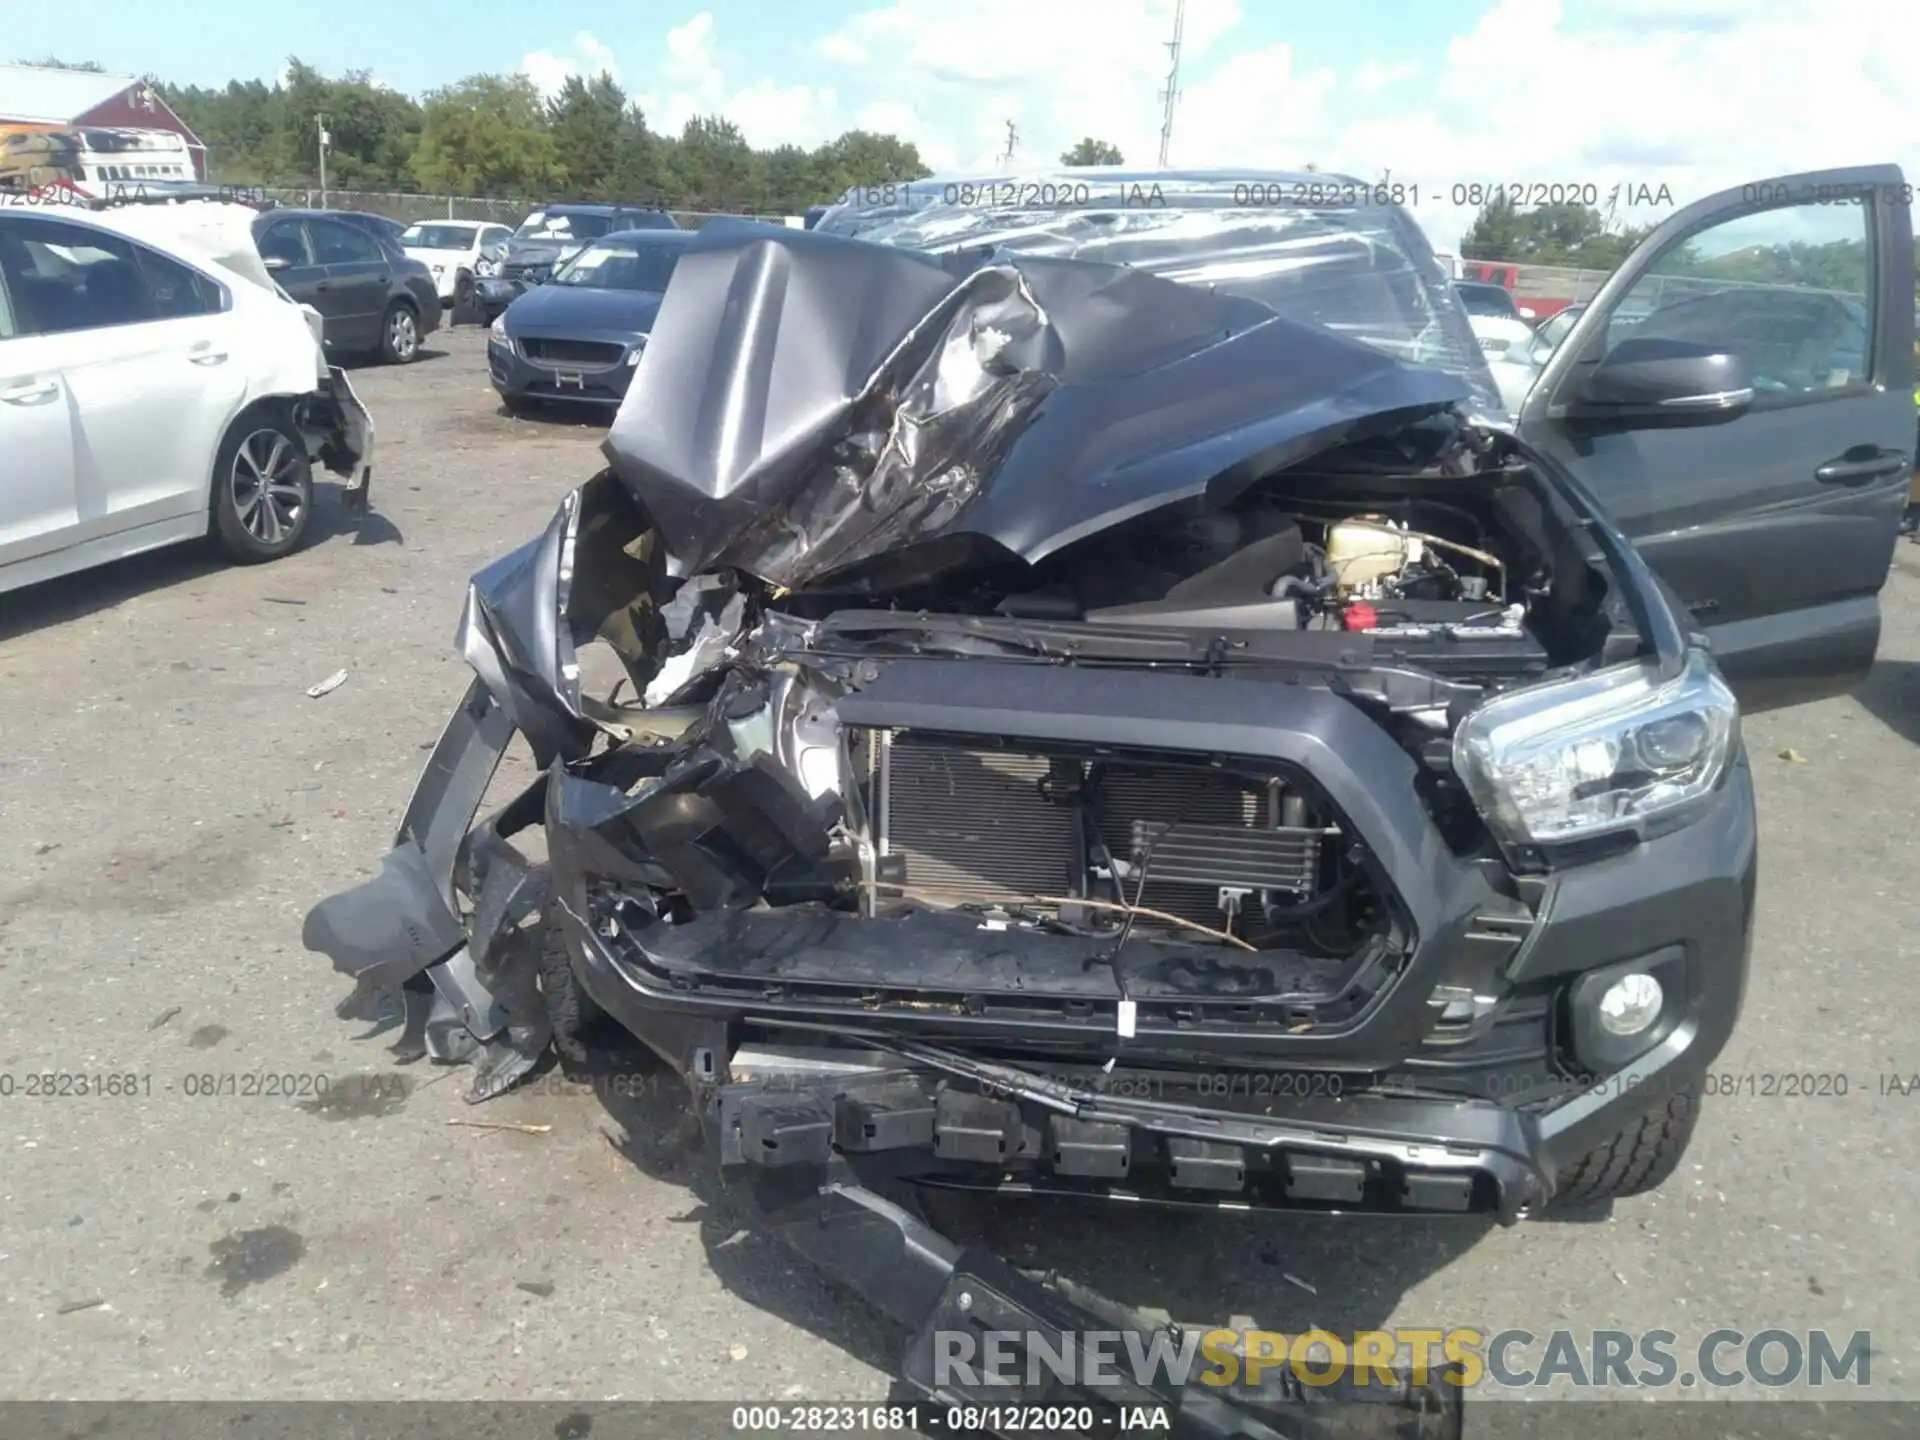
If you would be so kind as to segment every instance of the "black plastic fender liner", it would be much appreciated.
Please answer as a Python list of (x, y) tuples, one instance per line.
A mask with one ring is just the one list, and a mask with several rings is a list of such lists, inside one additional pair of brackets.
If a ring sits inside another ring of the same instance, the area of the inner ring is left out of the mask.
[(845, 1159), (836, 1156), (822, 1164), (787, 1171), (745, 1167), (722, 1169), (731, 1194), (755, 1210), (762, 1225), (833, 1280), (852, 1289), (911, 1331), (900, 1372), (908, 1391), (944, 1407), (998, 1407), (1017, 1416), (1022, 1406), (1042, 1405), (1056, 1411), (1092, 1411), (1093, 1429), (1067, 1432), (1103, 1437), (1118, 1433), (1121, 1407), (1164, 1412), (1171, 1425), (1153, 1432), (1183, 1440), (1460, 1440), (1463, 1429), (1461, 1389), (1436, 1370), (1418, 1387), (1402, 1376), (1397, 1384), (1301, 1386), (1283, 1367), (1274, 1367), (1254, 1385), (1210, 1386), (1201, 1381), (1204, 1364), (1185, 1376), (1170, 1375), (1163, 1366), (1146, 1379), (1077, 1375), (1073, 1383), (1046, 1374), (1041, 1387), (994, 1382), (1002, 1378), (1025, 1380), (1024, 1363), (1013, 1377), (957, 1374), (936, 1362), (938, 1344), (979, 1328), (1042, 1336), (1049, 1351), (1059, 1355), (1063, 1336), (1132, 1334), (1125, 1351), (1151, 1354), (1168, 1343), (1168, 1331), (1124, 1306), (1070, 1283), (1032, 1278), (984, 1250), (963, 1250), (911, 1212), (864, 1185)]
[(337, 971), (370, 988), (396, 987), (456, 952), (466, 941), (466, 929), (436, 887), (425, 851), (405, 841), (382, 858), (379, 876), (322, 900), (310, 910), (303, 925), (302, 942), (307, 949), (330, 956)]
[(490, 1039), (508, 1024), (505, 1009), (482, 980), (467, 949), (468, 931), (458, 912), (454, 880), (476, 811), (515, 731), (510, 716), (476, 679), (456, 708), (429, 757), (379, 876), (320, 900), (303, 922), (302, 945), (331, 959), (336, 970), (355, 979), (360, 991), (399, 987), (424, 974), (447, 1007), (480, 1040)]
[[(1328, 1384), (1304, 1385), (1284, 1366), (1269, 1367), (1256, 1381), (1214, 1386), (1202, 1378), (1212, 1367), (1202, 1362), (1184, 1377), (1160, 1369), (1145, 1377), (1127, 1372), (1131, 1355), (1165, 1354), (1197, 1341), (1066, 1281), (1036, 1279), (977, 1248), (959, 1255), (940, 1294), (909, 1342), (902, 1373), (909, 1386), (950, 1407), (1057, 1412), (1092, 1411), (1093, 1427), (1068, 1433), (1107, 1436), (1123, 1431), (1122, 1411), (1165, 1415), (1170, 1424), (1157, 1432), (1181, 1440), (1458, 1440), (1463, 1432), (1463, 1399), (1459, 1385), (1433, 1372), (1421, 1386), (1397, 1374), (1395, 1385), (1380, 1383), (1377, 1374), (1361, 1385), (1344, 1376)], [(937, 1362), (942, 1341), (951, 1357), (970, 1338), (997, 1331), (1015, 1353), (1001, 1373)], [(1120, 1340), (1111, 1368), (1077, 1351), (1092, 1331)], [(1035, 1336), (1048, 1354), (1021, 1354), (1020, 1342)], [(1063, 1379), (1050, 1367), (1059, 1360), (1081, 1383)]]

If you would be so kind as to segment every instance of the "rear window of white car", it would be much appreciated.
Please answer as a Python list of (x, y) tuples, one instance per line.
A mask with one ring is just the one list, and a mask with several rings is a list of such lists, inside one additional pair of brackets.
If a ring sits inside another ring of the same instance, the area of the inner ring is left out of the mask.
[(10, 235), (0, 259), (11, 301), (12, 320), (22, 332), (40, 334), (61, 333), (214, 313), (225, 307), (223, 288), (188, 265), (124, 239), (65, 224), (36, 224)]
[(404, 247), (440, 250), (465, 250), (472, 244), (475, 232), (472, 227), (446, 224), (417, 224), (408, 228), (399, 239)]

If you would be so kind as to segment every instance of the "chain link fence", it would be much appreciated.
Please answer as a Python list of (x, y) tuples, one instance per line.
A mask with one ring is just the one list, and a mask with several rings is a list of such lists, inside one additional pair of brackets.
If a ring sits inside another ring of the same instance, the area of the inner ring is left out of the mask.
[[(262, 195), (279, 205), (292, 208), (329, 208), (373, 213), (405, 223), (425, 220), (444, 219), (496, 223), (517, 227), (539, 202), (498, 198), (449, 196), (399, 192), (380, 192), (292, 187), (264, 187)], [(755, 212), (714, 212), (676, 209), (671, 212), (682, 228), (695, 229), (713, 217), (752, 218), (780, 224), (793, 217)]]

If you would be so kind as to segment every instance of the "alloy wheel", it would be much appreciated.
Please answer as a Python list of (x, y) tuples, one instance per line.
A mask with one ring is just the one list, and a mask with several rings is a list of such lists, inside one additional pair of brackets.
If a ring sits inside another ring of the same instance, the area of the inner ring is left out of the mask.
[(266, 546), (278, 545), (299, 526), (308, 498), (299, 472), (300, 458), (291, 442), (278, 431), (263, 428), (247, 436), (235, 454), (230, 477), (231, 493), (237, 519), (253, 538)]
[(397, 308), (390, 319), (388, 329), (390, 350), (395, 357), (403, 362), (411, 359), (418, 345), (417, 327), (411, 312), (404, 308)]

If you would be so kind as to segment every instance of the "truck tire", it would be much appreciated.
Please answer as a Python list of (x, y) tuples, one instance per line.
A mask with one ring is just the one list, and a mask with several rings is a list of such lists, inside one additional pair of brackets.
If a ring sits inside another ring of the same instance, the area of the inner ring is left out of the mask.
[(540, 930), (540, 985), (552, 1031), (552, 1043), (564, 1069), (573, 1070), (585, 1065), (588, 1057), (588, 1033), (601, 1016), (600, 1008), (582, 991), (573, 972), (566, 941), (557, 906), (550, 906)]
[(1609, 1142), (1587, 1153), (1563, 1174), (1553, 1204), (1585, 1204), (1643, 1194), (1660, 1186), (1674, 1173), (1687, 1150), (1697, 1124), (1701, 1099), (1698, 1090), (1690, 1089), (1669, 1097), (1665, 1103), (1645, 1113)]

